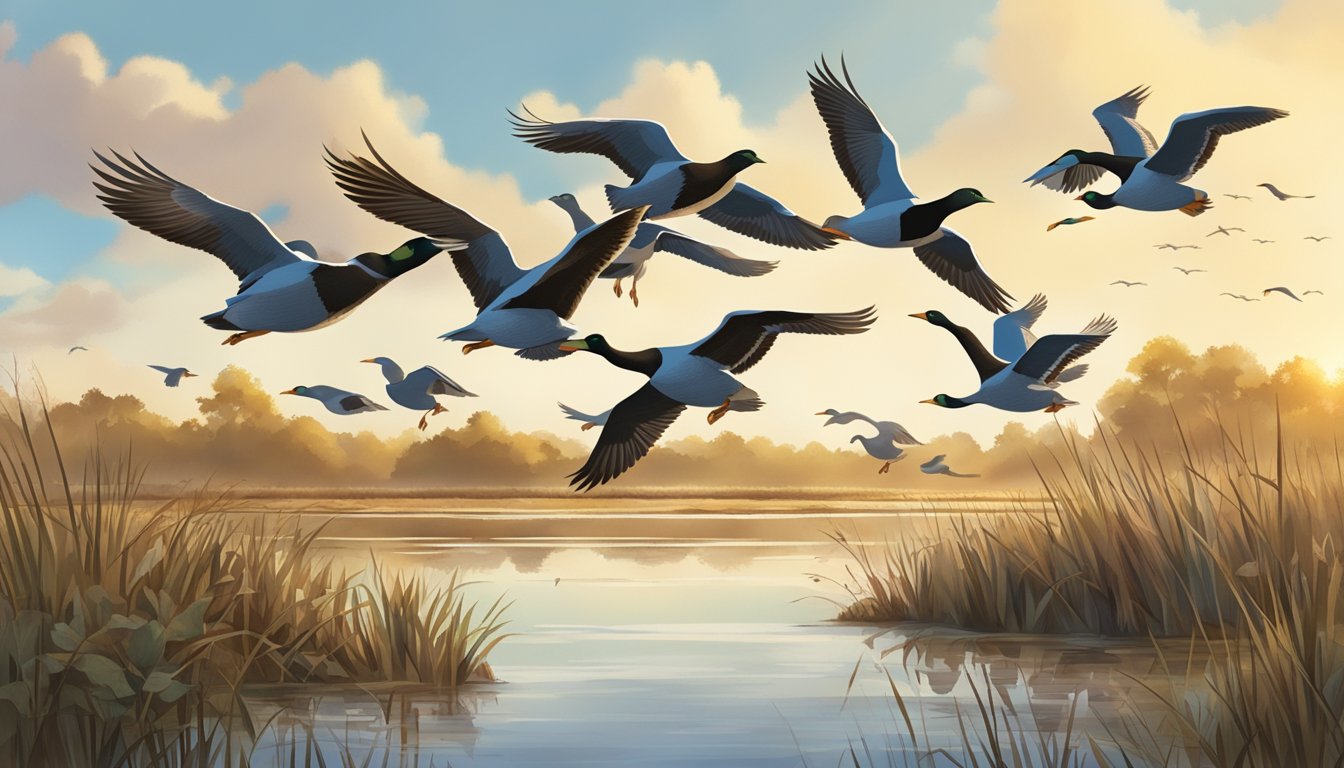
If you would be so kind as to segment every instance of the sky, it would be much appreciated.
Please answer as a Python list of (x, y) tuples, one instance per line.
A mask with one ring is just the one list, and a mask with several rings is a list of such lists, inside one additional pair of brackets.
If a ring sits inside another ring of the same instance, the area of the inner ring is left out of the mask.
[[(1090, 374), (1064, 391), (1083, 404), (1061, 416), (1090, 422), (1090, 406), (1150, 337), (1169, 333), (1196, 347), (1241, 342), (1269, 364), (1301, 354), (1340, 369), (1344, 269), (1331, 185), (1344, 169), (1337, 134), (1344, 6), (1308, 1), (1137, 0), (1123, 6), (1010, 2), (840, 4), (820, 14), (815, 3), (683, 3), (674, 16), (646, 3), (443, 3), (429, 9), (391, 2), (379, 6), (144, 3), (71, 6), (23, 0), (0, 8), (0, 349), (42, 380), (54, 399), (74, 398), (90, 387), (134, 394), (170, 417), (190, 418), (211, 374), (232, 362), (254, 372), (275, 391), (321, 382), (381, 397), (379, 370), (358, 360), (388, 354), (408, 368), (431, 363), (482, 396), (437, 419), (459, 424), (475, 407), (493, 410), (513, 429), (566, 431), (556, 400), (590, 412), (603, 411), (641, 384), (591, 355), (538, 365), (493, 348), (464, 356), (436, 335), (470, 322), (471, 302), (445, 257), (387, 289), (335, 326), (311, 333), (269, 336), (230, 348), (196, 318), (220, 308), (236, 282), (218, 261), (125, 226), (97, 205), (90, 182), (90, 148), (135, 149), (160, 168), (218, 198), (259, 212), (283, 239), (308, 239), (330, 260), (394, 248), (410, 234), (362, 213), (339, 194), (321, 163), (321, 148), (357, 149), (360, 129), (408, 176), (501, 230), (525, 266), (550, 258), (569, 239), (568, 219), (545, 198), (571, 190), (594, 215), (604, 212), (600, 185), (626, 181), (601, 157), (544, 153), (510, 137), (504, 111), (525, 102), (544, 117), (619, 116), (659, 119), (690, 157), (714, 158), (748, 145), (768, 161), (745, 179), (812, 219), (857, 212), (806, 90), (805, 72), (819, 56), (846, 57), (857, 87), (900, 144), (906, 179), (925, 200), (972, 185), (997, 202), (959, 213), (951, 223), (973, 243), (991, 275), (1022, 302), (1038, 291), (1051, 299), (1039, 331), (1073, 331), (1103, 311), (1118, 318), (1121, 330), (1089, 359)], [(638, 310), (595, 282), (572, 323), (626, 348), (694, 341), (734, 309), (850, 310), (876, 304), (881, 318), (870, 334), (844, 339), (788, 337), (742, 379), (768, 402), (766, 409), (708, 425), (699, 411), (683, 416), (669, 437), (733, 430), (793, 442), (844, 444), (850, 435), (823, 432), (812, 413), (830, 407), (901, 421), (917, 436), (963, 431), (987, 441), (1010, 419), (1040, 427), (1052, 416), (918, 405), (934, 393), (969, 394), (974, 374), (950, 336), (905, 315), (936, 308), (987, 337), (991, 316), (932, 276), (906, 251), (883, 251), (848, 242), (821, 254), (776, 249), (694, 220), (680, 219), (685, 232), (781, 266), (768, 277), (739, 280), (660, 255), (643, 282)], [(1094, 221), (1045, 233), (1047, 222), (1092, 212), (1068, 197), (1020, 181), (1067, 148), (1105, 148), (1090, 109), (1142, 82), (1154, 89), (1139, 117), (1160, 139), (1176, 114), (1222, 105), (1253, 104), (1288, 109), (1292, 117), (1224, 139), (1210, 163), (1190, 182), (1214, 195), (1215, 209), (1195, 220), (1176, 213), (1101, 212)], [(402, 410), (344, 418), (328, 415), (313, 401), (283, 398), (288, 413), (315, 415), (334, 428), (397, 434), (418, 418)], [(1326, 291), (1300, 304), (1278, 297), (1247, 304), (1217, 295), (1224, 290), (1254, 296), (1271, 284)], [(176, 390), (163, 389), (148, 364), (185, 365), (203, 376)], [(1254, 186), (1264, 180), (1317, 199), (1279, 203)], [(1174, 256), (1151, 245), (1166, 241), (1202, 245)], [(1206, 237), (1218, 225), (1246, 228), (1232, 237)], [(1150, 283), (1129, 289), (1107, 285), (1120, 278)], [(1209, 270), (1183, 277), (1173, 265)], [(1316, 245), (1305, 234), (1335, 236)]]

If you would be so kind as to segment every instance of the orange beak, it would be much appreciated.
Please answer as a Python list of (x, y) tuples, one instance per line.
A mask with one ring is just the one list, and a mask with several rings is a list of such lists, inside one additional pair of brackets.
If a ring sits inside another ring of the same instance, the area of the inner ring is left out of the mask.
[(377, 362), (373, 359), (364, 359), (359, 362), (363, 363), (375, 363)]
[(850, 235), (837, 229), (829, 227), (821, 227), (820, 229), (824, 232), (837, 238), (843, 240), (848, 241), (853, 239)]
[(192, 373), (188, 371), (183, 373), (184, 378), (185, 377), (197, 377), (197, 374)]
[(927, 314), (922, 312), (920, 313), (909, 314), (910, 317), (928, 321), (927, 320)]
[(1081, 201), (1085, 199), (1084, 195), (1081, 195), (1076, 197), (1073, 199)]
[(293, 389), (289, 389), (291, 390), (286, 390), (279, 393), (279, 394), (284, 395), (295, 395), (298, 393)]
[(937, 404), (935, 400), (933, 399), (928, 399), (919, 401), (922, 404)]

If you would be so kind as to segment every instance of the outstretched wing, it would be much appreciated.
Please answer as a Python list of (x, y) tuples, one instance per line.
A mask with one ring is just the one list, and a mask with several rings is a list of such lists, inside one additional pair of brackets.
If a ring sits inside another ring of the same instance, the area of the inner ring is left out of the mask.
[(1048, 307), (1045, 295), (1036, 294), (1027, 304), (1018, 309), (998, 317), (993, 323), (993, 354), (1004, 361), (1013, 361), (1021, 357), (1036, 339), (1030, 330)]
[(632, 180), (640, 180), (656, 163), (686, 161), (686, 157), (675, 147), (664, 126), (656, 122), (645, 120), (596, 118), (555, 123), (539, 118), (524, 106), (527, 118), (509, 112), (515, 136), (538, 148), (559, 153), (583, 153), (600, 155), (612, 161)]
[(856, 334), (866, 331), (876, 318), (874, 306), (859, 311), (842, 313), (815, 313), (780, 311), (748, 311), (734, 312), (727, 315), (716, 330), (693, 347), (690, 354), (712, 359), (735, 374), (748, 370), (767, 354), (779, 333), (798, 333), (828, 335)]
[(657, 227), (656, 250), (677, 255), (704, 266), (709, 267), (734, 276), (758, 276), (766, 274), (774, 270), (778, 262), (750, 259), (739, 256), (727, 248), (712, 245), (659, 225), (645, 222), (642, 227)]
[(942, 227), (935, 239), (914, 247), (915, 255), (935, 274), (961, 292), (992, 312), (1002, 313), (1008, 310), (1011, 296), (989, 277), (978, 260), (970, 244), (958, 233), (947, 227)]
[(1249, 106), (1214, 109), (1181, 115), (1174, 121), (1168, 134), (1160, 149), (1147, 161), (1146, 166), (1149, 170), (1175, 177), (1179, 181), (1184, 181), (1192, 176), (1207, 163), (1222, 136), (1257, 126), (1288, 116), (1288, 112), (1279, 109)]
[(646, 384), (613, 408), (595, 447), (584, 465), (570, 476), (570, 485), (579, 491), (585, 491), (607, 482), (623, 473), (641, 459), (687, 406), (663, 394), (650, 383)]
[(284, 245), (261, 219), (253, 213), (230, 206), (172, 178), (135, 154), (135, 162), (113, 151), (116, 162), (95, 151), (96, 156), (106, 168), (89, 165), (102, 181), (92, 182), (99, 192), (98, 199), (114, 214), (133, 225), (169, 241), (212, 254), (229, 267), (241, 282), (252, 280), (277, 267), (307, 259)]
[(819, 250), (832, 247), (836, 239), (811, 222), (797, 215), (774, 199), (739, 181), (730, 192), (713, 205), (698, 212), (702, 218), (733, 231), (774, 245), (805, 250)]
[(648, 207), (643, 205), (620, 213), (577, 236), (565, 251), (549, 263), (539, 279), (525, 290), (505, 303), (505, 308), (525, 308), (548, 309), (567, 319), (572, 315), (586, 290), (607, 265), (626, 248)]
[(894, 140), (859, 94), (842, 59), (843, 83), (830, 68), (823, 55), (822, 61), (809, 76), (812, 97), (829, 133), (832, 149), (840, 168), (865, 207), (916, 197), (904, 180), (900, 168), (898, 148)]
[(408, 386), (431, 395), (443, 395), (459, 397), (477, 397), (474, 393), (470, 392), (437, 369), (431, 366), (424, 366), (413, 371), (404, 378)]
[(1093, 320), (1080, 334), (1054, 334), (1041, 337), (1013, 367), (1013, 371), (1046, 385), (1055, 381), (1063, 371), (1080, 358), (1094, 350), (1116, 330), (1118, 324), (1111, 318), (1103, 316)]
[(1158, 149), (1154, 136), (1136, 120), (1138, 109), (1148, 96), (1149, 92), (1147, 86), (1139, 86), (1112, 100), (1097, 107), (1092, 113), (1106, 135), (1116, 155), (1135, 157), (1148, 157)]
[(374, 216), (446, 242), (454, 266), (471, 294), (478, 311), (495, 300), (504, 289), (518, 280), (525, 273), (516, 263), (508, 246), (500, 234), (465, 211), (426, 191), (409, 180), (384, 160), (365, 135), (364, 140), (374, 160), (352, 155), (348, 158), (340, 158), (326, 148), (326, 162), (338, 185), (349, 199)]

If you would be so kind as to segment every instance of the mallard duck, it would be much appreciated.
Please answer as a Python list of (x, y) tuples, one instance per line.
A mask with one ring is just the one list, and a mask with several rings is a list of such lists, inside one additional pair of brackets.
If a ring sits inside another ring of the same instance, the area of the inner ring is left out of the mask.
[[(959, 342), (976, 371), (981, 383), (986, 382), (1022, 357), (1038, 339), (1031, 330), (1046, 310), (1048, 303), (1045, 296), (1037, 294), (1025, 305), (996, 319), (993, 325), (992, 342), (994, 352), (990, 353), (975, 334), (966, 327), (955, 324), (940, 310), (930, 310), (910, 315), (946, 330)], [(1055, 379), (1052, 386), (1078, 379), (1086, 373), (1088, 365), (1082, 364), (1064, 369)]]
[(1137, 165), (1157, 150), (1156, 141), (1151, 133), (1137, 121), (1137, 111), (1149, 94), (1147, 87), (1139, 86), (1095, 108), (1092, 114), (1111, 143), (1112, 153), (1094, 152), (1072, 149), (1066, 152), (1051, 164), (1024, 180), (1032, 185), (1041, 184), (1052, 190), (1069, 193), (1082, 189), (1096, 182), (1108, 170), (1123, 181), (1127, 180)]
[(903, 178), (896, 143), (855, 89), (842, 59), (843, 84), (823, 60), (809, 75), (812, 97), (829, 133), (833, 152), (841, 169), (865, 208), (854, 216), (829, 216), (823, 228), (834, 236), (882, 248), (911, 248), (924, 265), (958, 290), (994, 313), (1006, 311), (1011, 297), (987, 275), (967, 239), (941, 223), (952, 213), (979, 203), (992, 202), (976, 189), (962, 188), (929, 203), (915, 204), (915, 196)]
[(576, 235), (554, 258), (530, 269), (520, 269), (502, 236), (466, 211), (421, 189), (387, 163), (365, 136), (366, 145), (375, 160), (354, 156), (343, 160), (327, 150), (327, 164), (346, 196), (372, 215), (430, 236), (465, 243), (449, 250), (454, 265), (473, 298), (478, 314), (472, 323), (439, 336), (443, 339), (470, 342), (463, 347), (463, 353), (497, 345), (516, 350), (518, 356), (534, 360), (549, 360), (562, 356), (556, 346), (576, 332), (562, 322), (570, 318), (591, 282), (627, 247), (644, 213), (644, 208), (623, 212)]
[(595, 447), (585, 464), (571, 476), (570, 484), (583, 492), (612, 480), (636, 464), (687, 406), (713, 408), (706, 419), (712, 425), (730, 411), (757, 411), (764, 405), (756, 393), (733, 377), (749, 369), (763, 358), (781, 333), (836, 335), (862, 333), (876, 318), (871, 308), (850, 313), (818, 313), (779, 311), (749, 311), (729, 313), (714, 332), (694, 344), (629, 351), (614, 349), (600, 333), (565, 342), (560, 348), (565, 351), (585, 351), (600, 356), (613, 365), (645, 375), (650, 381), (613, 407)]
[(857, 420), (866, 422), (878, 430), (878, 434), (872, 437), (856, 434), (851, 439), (849, 443), (860, 442), (865, 450), (871, 457), (884, 462), (877, 472), (881, 474), (888, 473), (891, 464), (904, 458), (904, 451), (898, 445), (923, 445), (901, 425), (892, 421), (876, 421), (859, 412), (839, 412), (832, 408), (815, 414), (829, 417), (822, 427), (834, 424), (847, 424)]
[(418, 424), (420, 430), (426, 430), (429, 417), (447, 411), (435, 398), (439, 395), (458, 397), (477, 397), (432, 366), (423, 366), (406, 375), (401, 367), (390, 358), (380, 356), (360, 361), (379, 365), (387, 382), (385, 389), (392, 402), (412, 410), (425, 412)]
[(173, 388), (178, 387), (183, 378), (194, 377), (198, 375), (191, 372), (185, 367), (169, 367), (151, 364), (147, 366), (161, 373), (165, 374), (164, 386)]
[(280, 393), (282, 395), (292, 395), (304, 397), (319, 401), (332, 413), (339, 415), (349, 415), (368, 412), (389, 410), (387, 408), (360, 394), (325, 385), (315, 385), (313, 386), (298, 386)]
[(806, 250), (827, 249), (836, 243), (833, 237), (762, 192), (735, 180), (739, 173), (755, 164), (766, 162), (749, 149), (738, 150), (715, 162), (691, 162), (676, 148), (663, 125), (649, 120), (595, 118), (553, 123), (540, 118), (525, 108), (528, 118), (509, 112), (516, 136), (538, 148), (559, 153), (584, 153), (605, 156), (633, 181), (628, 187), (605, 186), (606, 195), (613, 212), (647, 206), (646, 218), (656, 220), (694, 214), (737, 233), (775, 245)]
[(1010, 367), (1006, 367), (983, 382), (977, 391), (965, 397), (954, 397), (942, 393), (921, 402), (945, 408), (960, 408), (975, 404), (985, 404), (998, 409), (1013, 412), (1043, 411), (1051, 414), (1077, 402), (1062, 397), (1053, 385), (1071, 364), (1103, 343), (1118, 327), (1113, 319), (1103, 316), (1093, 321), (1079, 334), (1058, 334), (1041, 337)]
[[(749, 259), (739, 256), (727, 249), (705, 243), (658, 224), (646, 221), (640, 224), (629, 245), (598, 277), (602, 279), (615, 279), (614, 292), (618, 298), (622, 295), (621, 280), (628, 277), (632, 280), (628, 296), (637, 308), (639, 304), (637, 284), (647, 271), (648, 262), (657, 251), (675, 254), (694, 262), (736, 276), (757, 276), (769, 273), (775, 269), (777, 262)], [(570, 216), (576, 232), (581, 232), (594, 225), (593, 218), (589, 217), (572, 194), (565, 193), (548, 198)]]
[(227, 205), (165, 174), (136, 154), (134, 162), (115, 152), (116, 162), (94, 152), (107, 169), (90, 166), (103, 182), (93, 182), (105, 207), (120, 218), (163, 239), (212, 254), (226, 264), (240, 280), (238, 294), (226, 300), (226, 308), (200, 318), (212, 328), (234, 332), (223, 343), (230, 345), (271, 332), (293, 332), (313, 330), (336, 322), (397, 277), (422, 265), (452, 243), (417, 236), (387, 254), (364, 253), (340, 265), (321, 262), (313, 245), (301, 240), (282, 243), (255, 214)]

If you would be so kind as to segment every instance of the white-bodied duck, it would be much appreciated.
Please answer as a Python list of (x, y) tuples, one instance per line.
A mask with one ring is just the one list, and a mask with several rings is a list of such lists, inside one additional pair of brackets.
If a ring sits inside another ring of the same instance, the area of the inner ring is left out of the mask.
[(361, 362), (379, 365), (386, 382), (385, 391), (393, 402), (410, 410), (425, 411), (418, 424), (420, 430), (426, 430), (429, 417), (448, 411), (435, 398), (440, 395), (456, 397), (477, 397), (432, 366), (423, 366), (408, 374), (393, 360), (384, 356), (362, 360)]
[(899, 445), (923, 445), (901, 425), (892, 421), (877, 421), (859, 412), (840, 412), (835, 409), (828, 409), (816, 414), (829, 417), (823, 426), (834, 424), (846, 424), (856, 421), (866, 422), (878, 430), (877, 435), (871, 437), (859, 434), (853, 436), (849, 443), (860, 442), (868, 455), (885, 463), (877, 470), (878, 474), (888, 473), (891, 464), (904, 458), (904, 451)]

